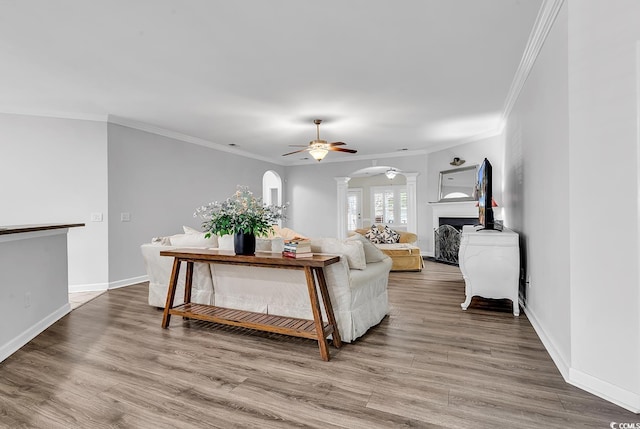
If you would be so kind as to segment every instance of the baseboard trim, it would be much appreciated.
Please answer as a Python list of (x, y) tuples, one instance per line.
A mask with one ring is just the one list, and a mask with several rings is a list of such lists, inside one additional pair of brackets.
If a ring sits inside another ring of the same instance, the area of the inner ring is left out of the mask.
[(82, 292), (105, 291), (108, 289), (109, 283), (96, 283), (94, 284), (87, 284), (73, 285), (69, 285), (68, 290), (71, 293)]
[(520, 303), (526, 315), (544, 346), (547, 351), (566, 382), (569, 382), (570, 378), (570, 366), (559, 351), (551, 339), (546, 334), (534, 312), (530, 309), (521, 301)]
[(116, 289), (122, 287), (128, 286), (143, 282), (148, 281), (148, 275), (144, 275), (126, 279), (120, 280), (112, 282), (106, 283), (82, 284), (78, 285), (69, 285), (68, 289), (70, 293), (83, 292), (105, 291), (111, 289)]
[(520, 303), (524, 311), (541, 341), (566, 382), (572, 385), (635, 413), (640, 413), (640, 395), (626, 390), (573, 368), (569, 364), (555, 346), (553, 342), (546, 334), (534, 312), (525, 306), (521, 299)]
[(110, 282), (109, 285), (108, 289), (115, 289), (127, 286), (130, 286), (139, 283), (144, 282), (149, 280), (148, 275), (142, 275), (144, 276), (139, 276), (127, 279), (125, 279), (113, 282)]
[(571, 367), (570, 372), (569, 383), (577, 387), (604, 399), (635, 413), (640, 413), (640, 395), (636, 393), (626, 390)]
[(0, 346), (0, 362), (2, 362), (54, 323), (69, 313), (71, 310), (70, 304), (66, 303), (61, 307), (42, 319), (14, 338), (4, 345)]

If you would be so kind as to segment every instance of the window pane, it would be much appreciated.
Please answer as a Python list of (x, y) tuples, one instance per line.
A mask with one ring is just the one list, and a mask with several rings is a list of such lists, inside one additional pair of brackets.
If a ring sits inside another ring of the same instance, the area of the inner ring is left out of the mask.
[(375, 223), (384, 223), (384, 192), (374, 192), (374, 215)]
[(353, 230), (357, 229), (358, 221), (357, 223), (358, 218), (357, 195), (348, 195), (348, 229)]
[(384, 197), (385, 202), (384, 213), (386, 223), (394, 223), (395, 218), (394, 215), (394, 194), (393, 190), (389, 190), (384, 193), (385, 199)]
[(400, 223), (403, 224), (407, 224), (407, 218), (408, 214), (407, 207), (407, 193), (405, 192), (400, 192)]
[(374, 223), (395, 224), (399, 226), (408, 224), (408, 214), (407, 201), (408, 197), (406, 187), (402, 186), (390, 186), (388, 187), (377, 187), (371, 190), (372, 207), (373, 213)]

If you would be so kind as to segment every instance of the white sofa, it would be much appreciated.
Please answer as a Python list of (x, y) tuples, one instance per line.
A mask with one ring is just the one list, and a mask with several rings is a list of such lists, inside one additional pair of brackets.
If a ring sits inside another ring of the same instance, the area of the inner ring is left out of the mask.
[[(387, 292), (388, 277), (392, 264), (391, 259), (362, 237), (358, 235), (343, 241), (333, 238), (311, 239), (312, 251), (316, 253), (339, 254), (341, 261), (324, 269), (327, 284), (342, 341), (350, 342), (363, 335), (370, 328), (378, 324), (389, 311)], [(233, 265), (195, 263), (192, 292), (193, 302), (237, 309), (311, 319), (313, 318), (303, 271), (255, 267), (249, 268)], [(181, 247), (214, 248), (232, 251), (226, 243), (211, 242), (204, 246), (196, 238), (191, 242), (175, 235), (173, 240), (158, 239), (148, 244), (143, 244), (141, 248), (149, 280), (149, 305), (164, 308), (173, 262), (173, 258), (160, 256), (160, 251)], [(182, 266), (174, 306), (183, 302), (185, 267)], [(267, 250), (269, 241), (258, 242), (258, 249)]]

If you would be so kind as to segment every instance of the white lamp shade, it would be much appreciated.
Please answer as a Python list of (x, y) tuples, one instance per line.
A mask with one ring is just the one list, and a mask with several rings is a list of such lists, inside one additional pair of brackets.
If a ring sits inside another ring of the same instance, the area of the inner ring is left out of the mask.
[(327, 149), (319, 148), (314, 148), (309, 151), (312, 157), (318, 161), (320, 161), (327, 155), (328, 151)]

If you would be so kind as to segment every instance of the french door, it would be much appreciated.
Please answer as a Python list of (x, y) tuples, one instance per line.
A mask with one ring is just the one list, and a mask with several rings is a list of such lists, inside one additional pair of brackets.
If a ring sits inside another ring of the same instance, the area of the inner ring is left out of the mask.
[(362, 228), (362, 188), (350, 188), (347, 193), (347, 224), (348, 230), (353, 230)]

